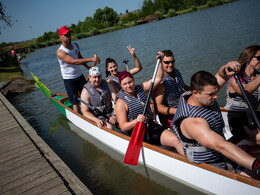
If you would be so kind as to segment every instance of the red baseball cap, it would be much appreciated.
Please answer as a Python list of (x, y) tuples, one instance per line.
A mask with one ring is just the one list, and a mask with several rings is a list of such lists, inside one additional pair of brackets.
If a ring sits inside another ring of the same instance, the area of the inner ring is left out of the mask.
[(66, 26), (62, 26), (59, 30), (59, 35), (64, 35), (68, 33), (69, 32), (73, 32)]

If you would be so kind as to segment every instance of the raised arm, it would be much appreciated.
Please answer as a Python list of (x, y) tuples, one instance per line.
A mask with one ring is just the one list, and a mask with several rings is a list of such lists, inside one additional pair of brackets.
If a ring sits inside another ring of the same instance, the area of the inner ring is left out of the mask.
[[(160, 61), (157, 73), (155, 79), (154, 83), (153, 90), (157, 88), (158, 84), (159, 85), (163, 78), (164, 74), (163, 68), (161, 63)], [(142, 82), (142, 86), (146, 94), (148, 92), (152, 81), (152, 79), (151, 79), (147, 81), (143, 83)], [(162, 56), (161, 52), (158, 53), (160, 54), (156, 56), (157, 61), (158, 63), (158, 59)]]
[[(232, 62), (228, 62), (225, 66), (224, 64), (218, 71), (215, 76), (217, 79), (219, 86), (219, 90), (223, 87), (228, 80), (229, 79), (233, 76), (240, 71), (241, 65), (236, 61), (230, 61)], [(230, 71), (227, 69), (230, 69), (234, 71)]]
[(130, 68), (130, 73), (133, 75), (141, 71), (142, 70), (142, 66), (140, 61), (138, 57), (136, 55), (135, 49), (130, 46), (132, 45), (128, 45), (127, 47), (131, 54), (134, 60), (136, 67), (135, 67), (131, 69)]

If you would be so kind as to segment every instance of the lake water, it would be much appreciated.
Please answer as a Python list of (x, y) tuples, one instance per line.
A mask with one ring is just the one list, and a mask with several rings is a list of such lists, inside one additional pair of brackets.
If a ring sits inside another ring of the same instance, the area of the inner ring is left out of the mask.
[[(260, 5), (260, 0), (243, 0), (175, 17), (122, 30), (96, 36), (76, 41), (80, 45), (81, 53), (84, 57), (91, 57), (96, 53), (101, 59), (99, 66), (105, 76), (105, 58), (110, 57), (117, 61), (120, 70), (124, 70), (123, 60), (129, 60), (129, 67), (133, 67), (134, 63), (126, 46), (130, 43), (135, 49), (144, 69), (135, 76), (136, 84), (147, 80), (152, 74), (156, 63), (155, 56), (158, 50), (171, 49), (174, 53), (176, 61), (176, 66), (182, 74), (185, 82), (189, 85), (189, 80), (192, 74), (199, 70), (205, 70), (215, 74), (220, 66), (232, 60), (237, 60), (239, 55), (245, 47), (255, 44), (260, 44), (260, 29), (259, 25), (260, 13), (259, 9)], [(130, 167), (122, 163), (123, 156), (115, 153), (89, 136), (77, 130), (51, 103), (40, 91), (35, 90), (18, 95), (10, 100), (17, 109), (34, 128), (37, 132), (94, 194), (201, 194), (201, 192), (177, 181), (173, 181), (156, 174), (149, 170), (151, 179), (147, 174), (143, 167), (139, 166), (134, 170)], [(56, 55), (58, 45), (37, 50), (22, 60), (22, 68), (27, 76), (31, 78), (30, 72), (37, 76), (53, 93), (66, 93), (64, 87)], [(219, 94), (218, 101), (222, 107), (225, 102), (225, 89), (222, 89)], [(82, 68), (83, 73), (87, 76), (88, 71)]]

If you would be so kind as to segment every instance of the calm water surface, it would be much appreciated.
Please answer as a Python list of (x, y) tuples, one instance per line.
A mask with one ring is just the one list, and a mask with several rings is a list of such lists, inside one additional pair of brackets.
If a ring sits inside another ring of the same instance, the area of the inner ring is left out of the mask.
[[(110, 57), (117, 61), (120, 70), (124, 70), (123, 60), (128, 59), (131, 68), (135, 65), (126, 46), (129, 44), (136, 49), (137, 54), (143, 66), (143, 70), (135, 76), (136, 82), (140, 83), (147, 80), (152, 75), (156, 61), (155, 56), (158, 50), (170, 49), (174, 52), (176, 60), (176, 66), (182, 74), (185, 82), (189, 85), (189, 80), (192, 74), (199, 70), (206, 70), (215, 74), (220, 66), (232, 60), (236, 60), (245, 47), (255, 44), (260, 44), (260, 29), (259, 24), (260, 14), (259, 10), (260, 0), (243, 0), (201, 11), (166, 19), (155, 23), (151, 23), (76, 41), (80, 45), (82, 56), (90, 57), (96, 54), (100, 57), (102, 62), (99, 66), (105, 76), (105, 58)], [(89, 136), (81, 132), (64, 117), (58, 111), (40, 91), (36, 90), (18, 95), (10, 100), (18, 110), (37, 131), (37, 132), (94, 194), (201, 194), (201, 192), (177, 181), (173, 181), (156, 174), (150, 170), (146, 170), (141, 166), (134, 170), (122, 163), (123, 156), (115, 153)], [(32, 71), (53, 93), (65, 93), (64, 87), (56, 57), (58, 45), (37, 50), (22, 60), (22, 67), (25, 73), (29, 78)], [(224, 107), (225, 97), (224, 89), (220, 91), (218, 101), (220, 105)], [(88, 73), (86, 69), (82, 69), (86, 77)]]

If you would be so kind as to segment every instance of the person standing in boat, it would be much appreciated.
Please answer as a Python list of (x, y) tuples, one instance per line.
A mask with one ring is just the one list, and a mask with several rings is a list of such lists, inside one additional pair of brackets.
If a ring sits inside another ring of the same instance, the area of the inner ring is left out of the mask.
[(114, 114), (114, 110), (112, 104), (111, 99), (114, 101), (116, 97), (116, 93), (111, 82), (102, 79), (102, 75), (100, 71), (99, 67), (93, 67), (89, 69), (89, 81), (88, 83), (84, 85), (81, 95), (81, 99), (96, 109), (97, 110), (92, 110), (86, 105), (82, 103), (81, 106), (81, 110), (83, 115), (87, 118), (95, 122), (100, 129), (103, 125), (110, 129), (114, 129), (113, 125), (117, 122), (116, 114), (115, 116)]
[(164, 76), (162, 82), (158, 88), (153, 93), (153, 99), (155, 103), (155, 108), (158, 114), (161, 124), (166, 128), (172, 127), (171, 126), (171, 122), (176, 111), (180, 96), (189, 88), (184, 82), (181, 74), (177, 68), (175, 68), (175, 60), (173, 52), (170, 50), (164, 50), (161, 52), (165, 55), (162, 59), (162, 63), (164, 72)]
[[(227, 91), (227, 99), (225, 108), (228, 110), (228, 119), (234, 139), (232, 140), (239, 140), (247, 138), (254, 143), (260, 145), (260, 136), (259, 129), (254, 125), (249, 124), (249, 117), (250, 113), (248, 113), (249, 109), (247, 104), (244, 99), (241, 91), (233, 76), (228, 82)], [(260, 67), (260, 45), (251, 45), (253, 46), (246, 47), (240, 55), (238, 61), (242, 66), (240, 71), (238, 75), (245, 90), (253, 107), (256, 111), (259, 105), (260, 93), (260, 77), (257, 71)], [(256, 147), (251, 147), (247, 149), (256, 149)], [(258, 150), (259, 152), (259, 145)]]
[[(119, 82), (122, 89), (118, 92), (115, 106), (115, 110), (117, 115), (117, 119), (121, 130), (127, 135), (131, 136), (134, 127), (137, 122), (145, 122), (147, 127), (145, 132), (144, 141), (152, 144), (168, 146), (174, 147), (178, 153), (184, 155), (183, 151), (182, 146), (175, 134), (158, 124), (153, 121), (153, 115), (149, 105), (147, 108), (147, 113), (144, 117), (143, 111), (147, 97), (146, 94), (149, 90), (151, 82), (151, 80), (144, 82), (140, 85), (135, 85), (135, 81), (131, 73), (124, 71), (119, 74)], [(157, 88), (163, 77), (163, 73), (162, 64), (160, 63), (156, 77), (154, 83), (153, 90)], [(157, 59), (160, 55), (163, 59), (163, 55), (160, 51)]]
[[(192, 76), (190, 85), (191, 89), (190, 93), (185, 93), (180, 99), (176, 113), (172, 122), (172, 129), (176, 134), (182, 143), (185, 155), (187, 156), (189, 160), (198, 164), (201, 163), (206, 163), (226, 169), (232, 170), (245, 175), (253, 177), (258, 177), (254, 173), (260, 174), (260, 161), (254, 157), (249, 155), (231, 142), (225, 140), (223, 132), (223, 129), (225, 125), (219, 106), (216, 101), (217, 93), (221, 87), (226, 82), (225, 77), (225, 73), (229, 78), (234, 72), (227, 71), (227, 67), (232, 68), (235, 72), (239, 71), (240, 63), (232, 61), (225, 66), (221, 67), (217, 74), (214, 77), (211, 73), (204, 71), (199, 71)], [(255, 173), (250, 171), (251, 170), (255, 171)], [(245, 167), (248, 170), (244, 170)]]
[[(106, 75), (107, 79), (109, 79), (113, 81), (116, 87), (117, 92), (118, 91), (122, 88), (121, 87), (119, 83), (118, 76), (120, 72), (118, 72), (118, 66), (115, 60), (111, 58), (107, 58), (106, 61)], [(136, 55), (135, 49), (130, 46), (132, 45), (128, 45), (127, 47), (131, 54), (134, 60), (136, 67), (133, 68), (129, 70), (126, 71), (128, 71), (133, 75), (141, 71), (142, 70), (142, 66), (140, 62), (138, 57)]]
[(83, 58), (81, 54), (79, 49), (79, 45), (76, 43), (71, 42), (71, 32), (72, 32), (68, 27), (64, 26), (62, 26), (59, 30), (59, 37), (62, 42), (62, 43), (58, 50), (57, 51), (57, 58), (61, 69), (61, 73), (64, 83), (70, 102), (73, 106), (73, 110), (77, 112), (78, 113), (80, 113), (80, 109), (78, 100), (77, 99), (79, 93), (81, 93), (83, 87), (86, 82), (86, 80), (82, 73), (79, 65), (83, 65), (87, 69), (91, 68), (86, 64), (89, 62), (95, 62), (100, 63), (100, 59), (96, 56), (91, 58)]

